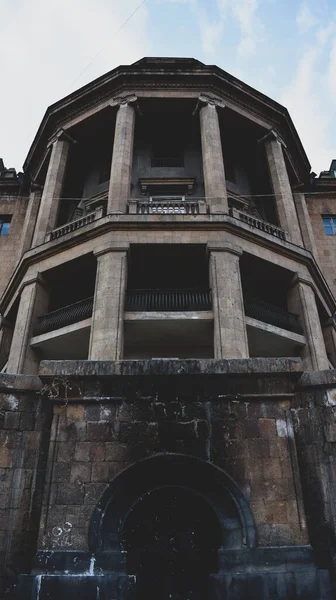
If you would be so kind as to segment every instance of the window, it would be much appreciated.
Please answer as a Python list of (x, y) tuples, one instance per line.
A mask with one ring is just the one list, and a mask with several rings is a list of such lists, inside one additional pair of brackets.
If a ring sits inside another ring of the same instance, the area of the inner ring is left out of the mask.
[(336, 235), (336, 216), (332, 216), (330, 217), (323, 217), (323, 222), (325, 233), (328, 235)]
[(9, 232), (10, 225), (11, 219), (11, 215), (0, 215), (0, 234), (3, 235), (7, 235)]

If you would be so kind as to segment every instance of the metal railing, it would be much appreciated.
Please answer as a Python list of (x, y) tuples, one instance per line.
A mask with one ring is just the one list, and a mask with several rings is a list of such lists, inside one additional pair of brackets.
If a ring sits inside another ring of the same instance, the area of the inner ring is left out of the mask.
[(49, 241), (57, 239), (63, 236), (87, 225), (102, 217), (103, 215), (103, 207), (100, 207), (95, 210), (83, 216), (61, 226), (46, 234), (45, 241)]
[(196, 199), (191, 199), (185, 196), (173, 197), (165, 196), (167, 197), (154, 197), (143, 199), (134, 199), (129, 202), (129, 214), (144, 214), (173, 215), (187, 215), (206, 214), (207, 210), (206, 202), (204, 200)]
[(288, 312), (276, 306), (267, 303), (261, 300), (255, 298), (245, 297), (244, 302), (245, 314), (247, 316), (283, 329), (303, 335), (303, 331), (299, 321), (298, 315), (293, 313)]
[(288, 236), (287, 232), (281, 228), (275, 225), (262, 220), (242, 210), (232, 207), (229, 210), (230, 215), (259, 230), (272, 235), (282, 240), (287, 240)]
[(38, 318), (36, 326), (33, 335), (35, 336), (43, 334), (78, 322), (89, 318), (92, 316), (93, 304), (93, 297), (92, 297), (61, 308)]
[(153, 289), (137, 289), (126, 292), (125, 310), (131, 312), (137, 312), (144, 311), (152, 312), (154, 311), (161, 312), (208, 311), (212, 310), (211, 289), (169, 289), (165, 290)]

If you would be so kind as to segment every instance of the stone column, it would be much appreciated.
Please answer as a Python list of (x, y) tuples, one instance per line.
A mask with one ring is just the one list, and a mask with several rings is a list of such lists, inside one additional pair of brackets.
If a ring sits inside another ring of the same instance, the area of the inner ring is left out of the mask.
[(216, 213), (228, 213), (228, 207), (225, 172), (224, 165), (220, 129), (217, 110), (217, 106), (224, 107), (224, 103), (216, 99), (201, 95), (197, 106), (201, 105), (200, 112), (200, 125), (203, 166), (205, 193), (206, 199), (211, 208), (211, 212)]
[(38, 189), (38, 191), (31, 191), (25, 219), (22, 234), (22, 254), (31, 248), (36, 224), (41, 200), (41, 193)]
[(44, 243), (45, 235), (50, 231), (56, 227), (58, 213), (60, 200), (64, 183), (70, 144), (71, 139), (62, 130), (50, 141), (51, 152), (48, 169), (42, 195), (33, 241), (34, 246)]
[(302, 238), (305, 248), (311, 252), (316, 260), (318, 257), (313, 230), (307, 206), (306, 200), (304, 194), (300, 192), (301, 193), (294, 193), (294, 199), (300, 227), (301, 231)]
[(28, 281), (24, 282), (21, 293), (20, 302), (14, 329), (12, 342), (8, 360), (7, 373), (23, 373), (33, 375), (38, 373), (39, 361), (36, 354), (29, 344), (36, 324), (37, 318), (47, 313), (49, 297), (48, 292), (41, 276), (39, 274), (37, 277)]
[(245, 358), (249, 356), (243, 299), (239, 265), (239, 258), (242, 253), (241, 249), (233, 245), (227, 243), (226, 245), (212, 245), (208, 247), (210, 252), (210, 276), (213, 300), (214, 324), (214, 354), (215, 358)]
[(0, 368), (3, 368), (8, 359), (10, 349), (13, 335), (13, 325), (5, 318), (1, 316), (0, 329)]
[(324, 370), (329, 369), (329, 363), (327, 355), (314, 292), (311, 281), (303, 279), (297, 275), (294, 279), (292, 286), (288, 294), (288, 307), (291, 312), (298, 314), (303, 329), (306, 340), (306, 344), (302, 351), (302, 359), (306, 370)]
[(126, 214), (127, 204), (130, 198), (132, 169), (133, 163), (134, 131), (135, 125), (135, 110), (132, 104), (137, 100), (136, 96), (128, 96), (128, 97), (117, 99), (114, 102), (119, 105), (116, 119), (114, 140), (111, 167), (110, 182), (108, 196), (108, 213), (117, 213)]
[(123, 348), (123, 325), (124, 301), (127, 273), (127, 253), (129, 244), (117, 245), (111, 245), (96, 251), (97, 261), (97, 271), (89, 351), (89, 360), (118, 360), (122, 358)]
[(335, 369), (336, 367), (336, 325), (335, 320), (330, 316), (327, 321), (322, 324), (322, 328), (325, 345), (328, 358)]
[(277, 210), (280, 226), (289, 233), (290, 238), (293, 243), (302, 246), (302, 239), (297, 215), (294, 201), (283, 153), (283, 142), (275, 132), (271, 131), (262, 140), (265, 146), (268, 164), (273, 191), (275, 198)]

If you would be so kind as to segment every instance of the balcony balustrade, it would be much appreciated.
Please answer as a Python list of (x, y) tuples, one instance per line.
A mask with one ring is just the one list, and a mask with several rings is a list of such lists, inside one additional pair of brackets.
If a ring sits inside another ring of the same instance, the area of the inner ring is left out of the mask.
[(240, 220), (248, 225), (266, 233), (285, 241), (288, 239), (288, 235), (286, 231), (280, 228), (275, 225), (262, 220), (242, 210), (232, 207), (229, 210), (229, 214), (233, 217)]
[(245, 314), (247, 316), (280, 328), (302, 335), (303, 331), (298, 319), (298, 315), (293, 313), (288, 312), (276, 306), (267, 303), (261, 300), (254, 298), (245, 297), (244, 302)]
[(207, 210), (205, 199), (191, 199), (184, 196), (168, 196), (164, 197), (151, 197), (144, 199), (134, 199), (129, 202), (129, 214), (138, 214), (173, 215), (189, 215), (206, 214)]
[(176, 312), (199, 311), (212, 311), (212, 306), (211, 289), (169, 289), (165, 290), (151, 289), (137, 289), (128, 291), (126, 295), (125, 310), (131, 312)]
[(39, 317), (33, 334), (35, 336), (44, 334), (89, 318), (92, 316), (93, 304), (93, 298), (91, 297), (61, 308), (55, 311), (49, 313), (41, 317)]
[(95, 221), (103, 216), (103, 207), (99, 207), (93, 211), (83, 216), (65, 224), (53, 230), (46, 235), (45, 241), (51, 241), (59, 238), (69, 233), (71, 233)]

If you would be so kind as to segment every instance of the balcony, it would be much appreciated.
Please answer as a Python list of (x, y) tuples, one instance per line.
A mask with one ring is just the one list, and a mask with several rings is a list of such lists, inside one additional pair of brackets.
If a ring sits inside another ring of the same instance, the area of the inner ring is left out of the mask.
[(125, 311), (132, 312), (187, 312), (192, 311), (196, 312), (203, 311), (212, 311), (212, 306), (211, 289), (170, 290), (144, 289), (129, 290), (126, 295)]
[(267, 323), (276, 327), (290, 331), (294, 333), (302, 335), (303, 331), (298, 319), (298, 315), (286, 311), (276, 306), (264, 302), (255, 298), (244, 298), (244, 307), (246, 316)]
[(248, 225), (263, 232), (271, 235), (275, 237), (284, 241), (288, 240), (288, 235), (286, 231), (279, 227), (271, 223), (269, 223), (258, 218), (257, 217), (237, 208), (231, 207), (229, 210), (229, 214), (234, 218), (238, 219)]
[(93, 304), (93, 299), (92, 297), (61, 308), (55, 311), (49, 313), (39, 318), (34, 331), (34, 336), (38, 336), (73, 324), (87, 319), (92, 316)]
[(191, 199), (184, 196), (168, 196), (166, 197), (150, 197), (147, 199), (134, 199), (129, 202), (129, 214), (136, 214), (145, 215), (149, 214), (162, 215), (189, 215), (206, 214), (207, 210), (206, 201), (199, 199)]
[(45, 240), (46, 242), (61, 238), (63, 236), (76, 231), (81, 228), (95, 221), (103, 216), (103, 208), (101, 205), (100, 207), (91, 212), (84, 215), (53, 230), (46, 235)]

